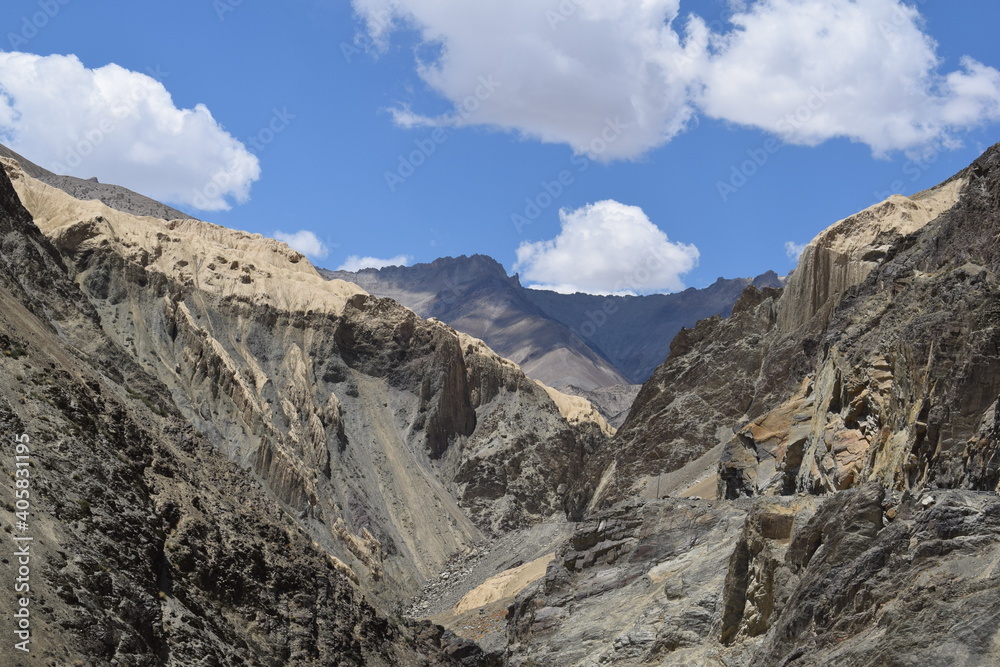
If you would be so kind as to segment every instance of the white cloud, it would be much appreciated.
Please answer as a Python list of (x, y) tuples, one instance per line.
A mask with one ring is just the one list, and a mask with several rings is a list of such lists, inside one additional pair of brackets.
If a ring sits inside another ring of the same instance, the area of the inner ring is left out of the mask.
[[(417, 28), (426, 44), (441, 45), (437, 59), (417, 62), (417, 72), (428, 85), (454, 104), (453, 112), (444, 117), (427, 119), (401, 105), (394, 115), (403, 126), (421, 124), (485, 125), (506, 129), (543, 142), (568, 144), (579, 153), (595, 153), (604, 158), (631, 158), (670, 139), (684, 128), (693, 111), (688, 101), (687, 81), (677, 70), (674, 57), (683, 54), (677, 33), (663, 22), (676, 16), (680, 0), (571, 0), (541, 4), (535, 0), (353, 0), (356, 11), (367, 21), (372, 38), (385, 43), (393, 29), (404, 25)], [(608, 123), (626, 128), (624, 132), (609, 131)]]
[(514, 268), (537, 289), (548, 289), (562, 293), (629, 294), (680, 290), (685, 287), (680, 277), (697, 266), (700, 253), (695, 246), (670, 242), (666, 234), (650, 221), (641, 208), (606, 200), (572, 211), (560, 210), (561, 232), (554, 240), (522, 244), (517, 250), (517, 261)]
[[(776, 134), (789, 143), (814, 145), (839, 136), (868, 144), (876, 154), (931, 145), (955, 146), (961, 131), (1000, 119), (1000, 72), (966, 57), (957, 71), (943, 74), (933, 39), (925, 33), (921, 14), (901, 0), (731, 0), (730, 25), (710, 28), (700, 17), (682, 15), (682, 0), (568, 0), (540, 5), (534, 0), (352, 0), (375, 43), (386, 47), (393, 31), (412, 28), (431, 49), (417, 51), (418, 76), (453, 105), (452, 113), (429, 119), (404, 104), (394, 109), (393, 118), (404, 127), (430, 124), (479, 125), (502, 128), (544, 142), (567, 144), (580, 153), (598, 153), (602, 159), (634, 158), (666, 142), (688, 127), (699, 113)], [(610, 142), (603, 136), (609, 121), (627, 128)]]
[(791, 144), (815, 145), (839, 136), (869, 145), (878, 154), (939, 143), (954, 143), (954, 133), (986, 121), (1000, 120), (1000, 73), (969, 58), (962, 60), (961, 70), (941, 76), (935, 43), (923, 30), (923, 20), (917, 9), (896, 0), (759, 0), (731, 19), (737, 29), (714, 40), (718, 53), (706, 61), (699, 106), (710, 116), (772, 132)]
[(342, 265), (336, 270), (340, 271), (355, 272), (368, 268), (375, 269), (380, 269), (391, 266), (407, 266), (414, 261), (412, 257), (404, 255), (399, 255), (393, 258), (383, 259), (371, 257), (362, 257), (353, 255), (348, 257)]
[(0, 136), (25, 157), (51, 170), (85, 178), (98, 175), (102, 182), (119, 184), (159, 200), (203, 210), (226, 210), (233, 201), (241, 203), (248, 200), (251, 184), (259, 178), (260, 168), (257, 158), (220, 126), (206, 106), (199, 104), (193, 109), (178, 109), (163, 84), (152, 77), (111, 64), (88, 70), (76, 56), (39, 56), (30, 54), (0, 52)]
[(276, 239), (285, 243), (295, 250), (312, 259), (322, 259), (328, 256), (329, 251), (327, 247), (312, 231), (305, 230), (301, 230), (294, 233), (287, 233), (280, 231), (274, 232), (273, 237)]
[(784, 244), (787, 257), (794, 262), (798, 262), (799, 258), (806, 248), (807, 244), (801, 244), (789, 241)]

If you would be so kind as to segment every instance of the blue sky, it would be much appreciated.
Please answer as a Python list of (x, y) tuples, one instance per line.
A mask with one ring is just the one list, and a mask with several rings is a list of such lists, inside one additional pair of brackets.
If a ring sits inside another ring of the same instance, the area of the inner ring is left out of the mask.
[[(450, 255), (485, 253), (527, 274), (526, 282), (567, 290), (644, 292), (706, 286), (716, 279), (792, 269), (785, 243), (805, 243), (823, 228), (896, 192), (911, 194), (950, 177), (1000, 138), (1000, 46), (995, 38), (1000, 6), (988, 1), (899, 3), (895, 0), (764, 0), (748, 2), (656, 0), (639, 13), (637, 0), (488, 1), (432, 0), (291, 0), (280, 5), (237, 0), (160, 2), (56, 0), (8, 1), (0, 8), (0, 90), (0, 133), (6, 142), (43, 166), (133, 187), (213, 222), (267, 235), (312, 231), (325, 248), (313, 262), (335, 269), (352, 256), (423, 262)], [(479, 92), (481, 99), (473, 112), (462, 111), (463, 100)], [(605, 127), (611, 142), (588, 155)], [(210, 186), (220, 169), (228, 174), (222, 188)], [(80, 64), (48, 57), (74, 55)]]

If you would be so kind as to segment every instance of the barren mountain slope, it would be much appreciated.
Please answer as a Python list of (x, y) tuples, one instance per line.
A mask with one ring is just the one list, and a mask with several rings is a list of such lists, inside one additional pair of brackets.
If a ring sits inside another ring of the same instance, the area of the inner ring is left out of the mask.
[(526, 297), (548, 316), (580, 335), (589, 346), (611, 362), (632, 383), (644, 383), (668, 356), (670, 342), (679, 331), (703, 319), (715, 316), (728, 317), (743, 290), (751, 284), (759, 288), (783, 286), (784, 281), (771, 271), (755, 278), (720, 279), (706, 288), (689, 288), (679, 293), (638, 296), (601, 296), (585, 294), (564, 295), (542, 290), (526, 290)]
[[(652, 475), (671, 472), (715, 447), (730, 441), (738, 428), (788, 400), (805, 401), (809, 385), (827, 349), (822, 342), (830, 326), (830, 320), (842, 297), (877, 272), (896, 247), (957, 203), (966, 181), (963, 176), (912, 198), (897, 196), (832, 226), (808, 246), (784, 290), (748, 288), (737, 303), (732, 318), (704, 320), (692, 329), (684, 329), (672, 342), (670, 356), (639, 393), (629, 418), (618, 433), (614, 459), (595, 460), (594, 478), (605, 477), (601, 495), (611, 500), (625, 497)], [(805, 410), (804, 403), (789, 404), (789, 419)], [(920, 307), (927, 308), (932, 301), (925, 299)], [(841, 323), (846, 330), (853, 323)], [(963, 251), (953, 248), (956, 257)]]
[(642, 383), (666, 357), (670, 340), (681, 328), (713, 315), (728, 316), (741, 291), (749, 285), (780, 286), (783, 281), (771, 272), (754, 279), (719, 280), (707, 289), (689, 289), (676, 294), (623, 297), (566, 294), (522, 288), (517, 276), (508, 277), (502, 265), (487, 256), (475, 255), (471, 257), (443, 258), (429, 264), (352, 272), (323, 272), (329, 277), (355, 282), (371, 293), (395, 299), (425, 317), (435, 317), (486, 342), (501, 355), (518, 363), (527, 375), (562, 390), (570, 386), (583, 391)]
[(528, 376), (559, 389), (572, 385), (587, 389), (628, 384), (628, 380), (609, 361), (593, 350), (574, 332), (548, 317), (533, 304), (527, 290), (514, 278), (508, 277), (500, 264), (487, 256), (475, 255), (471, 257), (443, 258), (429, 264), (352, 272), (323, 272), (327, 277), (354, 282), (373, 294), (393, 299), (427, 318), (434, 317), (463, 332), (483, 340), (500, 355), (517, 363)]
[[(9, 629), (0, 656), (3, 665), (188, 665), (202, 662), (221, 665), (404, 665), (455, 664), (443, 651), (470, 651), (454, 643), (443, 647), (438, 633), (404, 627), (377, 613), (350, 581), (351, 572), (319, 549), (260, 485), (228, 460), (182, 418), (168, 391), (102, 330), (99, 315), (70, 278), (71, 273), (21, 205), (5, 173), (0, 173), (0, 423), (7, 463), (13, 469), (14, 439), (27, 434), (30, 453), (30, 509), (25, 527), (13, 527), (14, 477), (0, 486), (5, 534), (30, 538), (29, 610), (32, 636), (28, 655), (16, 650)], [(0, 562), (0, 576), (12, 583), (21, 562), (10, 550)], [(16, 595), (0, 595), (0, 616), (14, 619)]]
[[(544, 578), (521, 592), (508, 618), (509, 665), (540, 665), (563, 659), (567, 664), (828, 665), (993, 665), (1000, 659), (1000, 580), (995, 563), (1000, 555), (997, 397), (1000, 393), (1000, 308), (1000, 145), (953, 180), (911, 198), (896, 197), (833, 226), (811, 244), (785, 291), (748, 289), (730, 320), (708, 319), (674, 339), (671, 356), (643, 390), (609, 457), (594, 457), (591, 484), (598, 485), (590, 514), (557, 553)], [(695, 481), (710, 500), (681, 498)], [(650, 500), (650, 491), (659, 481), (667, 499)], [(700, 477), (718, 467), (721, 479)]]
[(603, 421), (568, 424), (546, 391), (476, 340), (464, 339), (444, 324), (424, 321), (393, 301), (371, 297), (352, 284), (324, 280), (303, 257), (279, 242), (191, 220), (169, 222), (117, 212), (98, 202), (81, 202), (26, 175), (12, 163), (6, 163), (19, 192), (40, 226), (76, 272), (76, 280), (100, 313), (105, 330), (167, 387), (185, 417), (233, 460), (253, 470), (318, 543), (348, 563), (366, 588), (388, 601), (407, 597), (440, 571), (446, 559), (495, 533), (579, 509), (580, 499), (570, 496), (570, 485), (605, 438)]

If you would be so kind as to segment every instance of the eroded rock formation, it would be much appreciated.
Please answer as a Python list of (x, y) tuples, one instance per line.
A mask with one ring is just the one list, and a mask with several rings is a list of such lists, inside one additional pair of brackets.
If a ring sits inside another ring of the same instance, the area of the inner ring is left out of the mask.
[[(27, 597), (31, 625), (30, 654), (14, 650), (10, 633), (0, 654), (4, 665), (71, 664), (186, 664), (393, 665), (460, 664), (447, 653), (457, 640), (447, 635), (428, 636), (377, 611), (351, 582), (349, 570), (317, 545), (294, 523), (262, 486), (224, 456), (183, 418), (168, 389), (101, 329), (101, 316), (71, 279), (72, 271), (33, 223), (5, 173), (0, 173), (0, 426), (6, 452), (13, 453), (13, 440), (27, 434), (30, 453), (30, 509), (25, 528), (13, 527), (14, 485), (1, 486), (4, 534), (31, 538)], [(0, 575), (12, 583), (22, 563), (8, 551), (0, 561)], [(0, 595), (0, 614), (14, 619), (15, 595)]]
[(570, 425), (546, 391), (480, 342), (460, 335), (444, 324), (425, 321), (393, 301), (372, 297), (351, 283), (324, 280), (303, 256), (279, 242), (193, 220), (166, 221), (119, 212), (99, 202), (82, 202), (36, 180), (10, 161), (4, 165), (35, 221), (57, 249), (98, 314), (102, 328), (148, 372), (164, 383), (184, 417), (232, 460), (253, 472), (317, 542), (349, 566), (366, 588), (389, 602), (416, 591), (452, 555), (495, 534), (563, 513), (571, 506), (570, 485), (610, 430), (598, 414), (580, 409)]

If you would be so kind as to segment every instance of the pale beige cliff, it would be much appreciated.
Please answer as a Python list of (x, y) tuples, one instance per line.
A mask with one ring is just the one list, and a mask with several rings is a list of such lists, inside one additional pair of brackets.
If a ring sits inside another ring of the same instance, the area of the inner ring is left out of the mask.
[(803, 251), (796, 269), (789, 279), (779, 309), (778, 323), (781, 331), (792, 332), (807, 323), (818, 314), (823, 318), (847, 289), (861, 283), (881, 263), (895, 238), (918, 231), (956, 203), (966, 183), (963, 178), (956, 178), (935, 188), (910, 197), (894, 195), (884, 201), (834, 224), (814, 238)]

